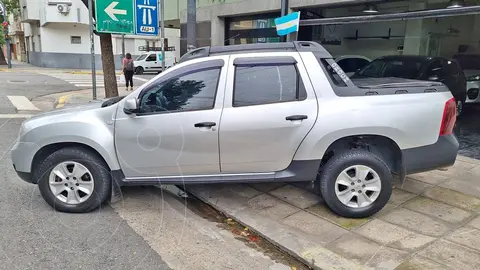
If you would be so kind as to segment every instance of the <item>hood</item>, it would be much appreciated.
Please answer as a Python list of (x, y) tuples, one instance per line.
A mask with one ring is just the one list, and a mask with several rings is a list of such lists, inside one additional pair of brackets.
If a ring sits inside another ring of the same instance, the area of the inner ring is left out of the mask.
[(351, 78), (351, 80), (357, 87), (364, 88), (375, 88), (382, 87), (380, 88), (391, 87), (422, 87), (441, 86), (443, 83), (432, 81), (428, 81), (408, 79), (393, 77), (379, 77), (381, 78), (373, 77), (362, 77), (360, 78)]
[(104, 100), (98, 100), (94, 101), (91, 101), (83, 103), (70, 104), (66, 104), (63, 108), (58, 108), (35, 115), (30, 118), (32, 120), (41, 118), (45, 117), (49, 117), (61, 115), (65, 114), (78, 113), (88, 111), (94, 109), (101, 108), (103, 103), (106, 101)]

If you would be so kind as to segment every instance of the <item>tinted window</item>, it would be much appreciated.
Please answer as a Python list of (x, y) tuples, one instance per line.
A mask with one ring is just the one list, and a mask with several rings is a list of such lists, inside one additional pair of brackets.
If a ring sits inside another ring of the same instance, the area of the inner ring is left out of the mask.
[(152, 54), (148, 56), (146, 60), (147, 61), (156, 61), (157, 59), (156, 54)]
[(362, 76), (373, 77), (379, 77), (381, 73), (383, 67), (386, 61), (384, 60), (375, 60), (373, 61), (362, 69), (358, 74)]
[(422, 61), (417, 59), (399, 58), (394, 58), (392, 59), (379, 59), (373, 61), (362, 69), (359, 73), (360, 76), (369, 77), (396, 77), (410, 79), (414, 79), (418, 77), (423, 65)]
[(463, 70), (480, 70), (480, 55), (456, 55), (455, 58), (456, 62), (457, 60), (459, 64)]
[(159, 112), (173, 112), (199, 110), (213, 109), (219, 76), (220, 74), (220, 68), (213, 68), (175, 77), (167, 81), (162, 82), (153, 86), (145, 92), (140, 101), (140, 113)]
[(426, 72), (427, 78), (434, 76), (438, 76), (439, 77), (443, 76), (443, 70), (442, 61), (438, 60), (436, 60), (429, 65)]
[(277, 65), (265, 66), (236, 66), (234, 95), (233, 106), (245, 106), (302, 100), (306, 99), (306, 91), (298, 73), (294, 65)]
[(461, 69), (458, 64), (457, 62), (453, 61), (446, 61), (446, 68), (445, 66), (446, 71), (449, 74), (454, 75), (458, 75), (460, 73)]
[(362, 68), (370, 62), (366, 60), (361, 58), (347, 58), (339, 61), (338, 60), (338, 64), (344, 72), (348, 73), (352, 73), (357, 71), (357, 70)]

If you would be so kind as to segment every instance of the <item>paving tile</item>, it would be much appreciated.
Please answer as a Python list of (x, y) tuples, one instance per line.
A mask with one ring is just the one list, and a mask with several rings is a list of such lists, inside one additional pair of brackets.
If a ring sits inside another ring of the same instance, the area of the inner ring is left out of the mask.
[(474, 219), (469, 223), (468, 224), (468, 225), (478, 229), (480, 229), (480, 216), (478, 216), (478, 217)]
[(247, 189), (242, 192), (238, 193), (238, 190), (232, 190), (232, 187), (228, 188), (225, 188), (225, 185), (190, 185), (187, 190), (200, 199), (205, 201), (227, 213), (235, 212), (249, 207), (247, 202), (250, 196), (253, 197), (252, 194), (261, 194), (261, 192), (252, 188)]
[(464, 194), (460, 192), (454, 191), (454, 190), (441, 187), (435, 187), (423, 193), (423, 196), (446, 203), (450, 205), (476, 212), (480, 212), (480, 199), (470, 195)]
[(252, 187), (263, 192), (267, 193), (273, 190), (281, 187), (285, 185), (285, 183), (254, 183), (256, 184), (251, 184)]
[(478, 175), (480, 176), (480, 165), (475, 166), (473, 169), (472, 168), (469, 172), (473, 174)]
[(454, 224), (463, 222), (466, 219), (472, 216), (472, 213), (462, 209), (452, 206), (433, 200), (423, 197), (417, 197), (404, 204), (403, 207), (418, 212), (449, 222)]
[(303, 209), (316, 204), (322, 202), (322, 198), (314, 194), (302, 189), (295, 187), (291, 185), (286, 185), (270, 192), (273, 196), (286, 201), (298, 207)]
[(416, 196), (417, 196), (416, 194), (412, 193), (396, 188), (395, 187), (392, 191), (392, 196), (391, 194), (390, 202), (392, 202), (396, 204), (401, 204), (411, 199)]
[(429, 246), (418, 254), (430, 259), (447, 266), (452, 269), (480, 269), (480, 254), (470, 249), (454, 243), (449, 241), (441, 240), (432, 245)]
[(469, 171), (476, 167), (478, 165), (468, 162), (467, 162), (460, 160), (457, 159), (454, 165), (455, 166), (450, 167), (446, 169), (440, 170), (435, 170), (435, 173), (437, 173), (448, 176), (455, 176), (459, 174), (464, 172)]
[(435, 240), (436, 238), (431, 237), (419, 234), (412, 231), (384, 221), (376, 219), (362, 226), (353, 232), (363, 236), (369, 239), (377, 242), (383, 245), (387, 245), (394, 248), (409, 251), (413, 251), (421, 248), (431, 242)]
[[(456, 243), (459, 244), (469, 247), (476, 250), (480, 252), (480, 230), (475, 228), (465, 227), (461, 227), (448, 236), (446, 239)], [(479, 254), (479, 258), (480, 260), (480, 256)]]
[(401, 264), (404, 259), (408, 254), (407, 252), (396, 250), (388, 247), (382, 246), (372, 241), (352, 233), (346, 235), (327, 245), (327, 248), (344, 257), (352, 260), (358, 263), (365, 264), (376, 269), (394, 269)]
[(274, 220), (280, 220), (288, 216), (302, 210), (282, 201), (268, 194), (262, 194), (253, 198), (248, 201), (248, 205), (254, 210), (263, 216), (265, 216)]
[(409, 229), (416, 232), (426, 235), (434, 237), (438, 237), (446, 233), (450, 229), (448, 225), (440, 221), (435, 220), (425, 215), (403, 208), (398, 208), (386, 214), (379, 217), (381, 220), (389, 222)]
[(480, 198), (480, 184), (478, 183), (479, 175), (471, 174), (473, 173), (464, 172), (458, 174), (453, 178), (439, 185), (442, 187), (452, 189), (462, 193), (478, 197)]
[(282, 223), (307, 233), (312, 236), (323, 244), (325, 244), (335, 240), (348, 232), (348, 231), (325, 220), (319, 217), (305, 211), (301, 211), (285, 218)]
[(311, 213), (338, 225), (345, 229), (350, 230), (358, 227), (364, 224), (370, 220), (370, 219), (367, 218), (357, 219), (346, 218), (339, 216), (333, 212), (324, 204), (317, 204), (307, 208), (306, 211)]
[(393, 202), (388, 202), (383, 208), (372, 216), (372, 218), (377, 218), (392, 211), (394, 209), (399, 207), (399, 205)]
[(477, 165), (480, 165), (480, 160), (467, 157), (466, 156), (458, 155), (456, 160), (459, 161), (461, 161)]
[(449, 178), (449, 177), (438, 173), (432, 172), (423, 172), (425, 173), (421, 173), (410, 175), (406, 178), (408, 178), (426, 183), (434, 185), (447, 181)]
[(395, 270), (414, 270), (423, 269), (442, 270), (450, 270), (450, 268), (423, 257), (415, 255), (414, 257), (398, 266)]
[(420, 194), (424, 192), (426, 190), (434, 186), (432, 185), (418, 181), (411, 179), (409, 179), (407, 178), (404, 184), (400, 186), (400, 185), (396, 187), (402, 190), (416, 194)]

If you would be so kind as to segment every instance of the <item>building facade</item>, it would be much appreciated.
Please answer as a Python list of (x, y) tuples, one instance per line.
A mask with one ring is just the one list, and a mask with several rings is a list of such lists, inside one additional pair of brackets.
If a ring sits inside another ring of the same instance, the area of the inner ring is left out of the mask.
[[(314, 26), (301, 26), (298, 34), (292, 35), (292, 39), (314, 41), (321, 42), (334, 56), (351, 55), (361, 55), (372, 58), (388, 54), (414, 54), (451, 57), (456, 54), (468, 51), (477, 52), (480, 46), (480, 15), (464, 15), (460, 16), (437, 18), (426, 18), (376, 23), (355, 23), (342, 25)], [(273, 20), (280, 16), (281, 0), (198, 0), (196, 16), (197, 20), (197, 46), (241, 44), (263, 42), (274, 42), (278, 40)], [(403, 0), (383, 1), (345, 0), (289, 0), (289, 12), (301, 11), (301, 20), (320, 18), (360, 16), (373, 13), (365, 13), (367, 6), (374, 4), (376, 14), (395, 13), (433, 9), (446, 9), (452, 2), (448, 0)], [(167, 22), (172, 25), (181, 25), (181, 53), (186, 53), (187, 12), (186, 8), (187, 0), (166, 1), (169, 17)], [(465, 0), (464, 5), (478, 5), (479, 1), (471, 0)]]
[[(37, 66), (57, 68), (70, 68), (87, 69), (91, 67), (89, 24), (89, 15), (88, 8), (79, 0), (20, 0), (20, 20), (23, 24), (23, 29), (25, 49), (25, 61)], [(160, 37), (125, 36), (125, 50), (135, 56), (140, 55), (139, 47), (144, 46), (161, 46)], [(177, 53), (179, 59), (180, 55), (179, 47), (180, 29), (168, 28), (166, 32), (167, 46), (178, 46)], [(121, 67), (122, 41), (121, 35), (112, 35), (113, 48), (116, 61), (116, 68)], [(101, 68), (100, 42), (99, 37), (95, 35), (96, 67)]]

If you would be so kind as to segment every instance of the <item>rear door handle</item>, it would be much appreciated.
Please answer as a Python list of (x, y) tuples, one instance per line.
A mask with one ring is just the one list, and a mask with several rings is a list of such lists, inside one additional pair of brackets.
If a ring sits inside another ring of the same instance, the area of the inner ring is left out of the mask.
[(291, 121), (295, 121), (304, 120), (308, 118), (308, 116), (304, 115), (294, 115), (286, 117), (286, 120)]
[(198, 128), (203, 127), (211, 127), (216, 126), (216, 123), (214, 122), (200, 122), (202, 123), (197, 123), (193, 126)]

